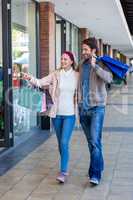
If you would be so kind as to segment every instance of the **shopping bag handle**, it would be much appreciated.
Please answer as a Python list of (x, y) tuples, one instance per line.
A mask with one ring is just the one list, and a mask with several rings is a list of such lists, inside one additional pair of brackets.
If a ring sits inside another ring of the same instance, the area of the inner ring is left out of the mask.
[[(29, 88), (36, 88), (40, 89), (38, 87), (31, 84), (30, 81), (30, 80), (23, 78), (23, 76), (29, 74), (27, 75), (31, 75), (28, 73), (20, 72), (21, 78), (21, 80), (25, 81), (26, 85), (25, 86)], [(23, 88), (23, 85), (22, 86)]]
[[(39, 90), (41, 92), (45, 92), (43, 91), (45, 90), (40, 87), (36, 85), (32, 85), (34, 84), (30, 83), (30, 80), (21, 78), (21, 79), (26, 81), (28, 87), (30, 88), (31, 86), (31, 88)], [(31, 76), (31, 77), (33, 76), (28, 73), (21, 72), (22, 75), (26, 75), (27, 74)]]
[[(30, 75), (31, 77), (33, 76), (29, 74), (31, 73), (28, 73), (20, 72), (21, 77), (23, 77), (25, 75)], [(27, 80), (30, 81), (27, 79), (20, 78), (23, 80)]]

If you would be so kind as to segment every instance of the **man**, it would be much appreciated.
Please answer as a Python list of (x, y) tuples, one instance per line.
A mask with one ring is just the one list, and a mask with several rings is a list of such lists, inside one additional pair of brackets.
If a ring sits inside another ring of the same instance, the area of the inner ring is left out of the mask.
[(100, 181), (101, 177), (101, 174), (104, 168), (104, 162), (102, 152), (102, 146), (101, 142), (102, 136), (102, 132), (105, 110), (105, 109), (107, 94), (105, 86), (106, 83), (111, 83), (112, 81), (112, 75), (110, 71), (101, 63), (97, 63), (96, 60), (96, 55), (98, 50), (96, 38), (89, 38), (85, 39), (82, 43), (82, 51), (83, 61), (81, 65), (79, 67), (80, 76), (78, 96), (79, 98), (79, 108), (80, 122), (86, 137), (88, 144), (90, 155), (90, 164), (88, 172), (88, 176), (90, 183), (94, 185), (98, 185)]

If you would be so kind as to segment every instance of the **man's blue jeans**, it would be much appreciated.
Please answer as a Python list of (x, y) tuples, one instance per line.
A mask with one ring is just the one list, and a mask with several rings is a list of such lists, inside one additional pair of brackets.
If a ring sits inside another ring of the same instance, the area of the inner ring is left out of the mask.
[(87, 139), (89, 149), (90, 153), (90, 165), (89, 169), (88, 174), (90, 178), (97, 178), (99, 181), (101, 178), (101, 172), (102, 172), (104, 168), (104, 164), (102, 150), (102, 146), (101, 142), (102, 136), (102, 131), (104, 118), (105, 112), (105, 107), (103, 106), (95, 106), (97, 107), (93, 107), (88, 110), (84, 112), (80, 112), (80, 122), (84, 132)]
[(63, 172), (67, 172), (68, 170), (69, 154), (69, 143), (72, 133), (75, 123), (75, 115), (67, 116), (63, 116), (57, 115), (56, 118), (54, 118), (52, 119), (56, 134), (59, 148), (59, 150), (61, 158), (61, 162), (60, 171)]

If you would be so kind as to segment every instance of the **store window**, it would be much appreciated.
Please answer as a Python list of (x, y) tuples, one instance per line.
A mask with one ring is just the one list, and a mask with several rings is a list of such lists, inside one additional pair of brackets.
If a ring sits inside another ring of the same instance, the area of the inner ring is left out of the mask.
[(71, 24), (68, 22), (66, 22), (66, 50), (69, 51), (71, 50)]
[(0, 68), (2, 65), (2, 13), (1, 0), (0, 1)]
[(77, 27), (69, 22), (57, 16), (56, 17), (56, 66), (57, 68), (60, 67), (60, 59), (61, 55), (65, 50), (70, 51), (72, 51), (74, 55), (77, 62), (78, 62), (80, 58), (79, 57), (79, 31), (78, 27)]
[(13, 113), (14, 119), (14, 134), (17, 135), (21, 135), (26, 132), (30, 132), (31, 129), (37, 125), (37, 115), (29, 110), (23, 107), (22, 108), (19, 104), (18, 105), (20, 88), (25, 85), (27, 85), (27, 82), (22, 80), (21, 77), (21, 72), (32, 73), (35, 77), (36, 75), (36, 39), (35, 14), (36, 16), (35, 7), (35, 3), (31, 0), (23, 0), (19, 1), (13, 0), (12, 3), (12, 55), (13, 71), (12, 75), (13, 85), (13, 105), (14, 115)]
[(103, 44), (103, 54), (105, 55), (109, 55), (109, 45), (105, 44)]
[(56, 68), (59, 68), (60, 66), (60, 62), (61, 54), (67, 49), (66, 46), (67, 39), (66, 34), (66, 21), (63, 19), (57, 16), (56, 17)]
[(72, 44), (71, 49), (75, 56), (76, 61), (78, 62), (79, 60), (79, 33), (78, 28), (74, 25), (72, 25), (71, 30), (71, 38), (72, 36), (71, 41), (72, 42), (71, 46)]
[(56, 68), (59, 68), (60, 67), (60, 63), (61, 51), (62, 47), (61, 49), (61, 40), (62, 42), (61, 35), (61, 27), (62, 29), (61, 23), (61, 19), (60, 18), (56, 16)]
[(2, 9), (1, 0), (0, 1), (0, 139), (3, 138), (4, 128), (4, 114), (3, 99), (3, 70), (2, 61), (3, 63), (2, 58)]

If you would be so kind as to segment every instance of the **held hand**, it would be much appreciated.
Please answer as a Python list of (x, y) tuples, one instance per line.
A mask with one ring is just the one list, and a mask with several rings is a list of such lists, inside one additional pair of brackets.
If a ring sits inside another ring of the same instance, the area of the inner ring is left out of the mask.
[(93, 55), (92, 57), (91, 60), (91, 65), (94, 69), (96, 65), (96, 59)]

